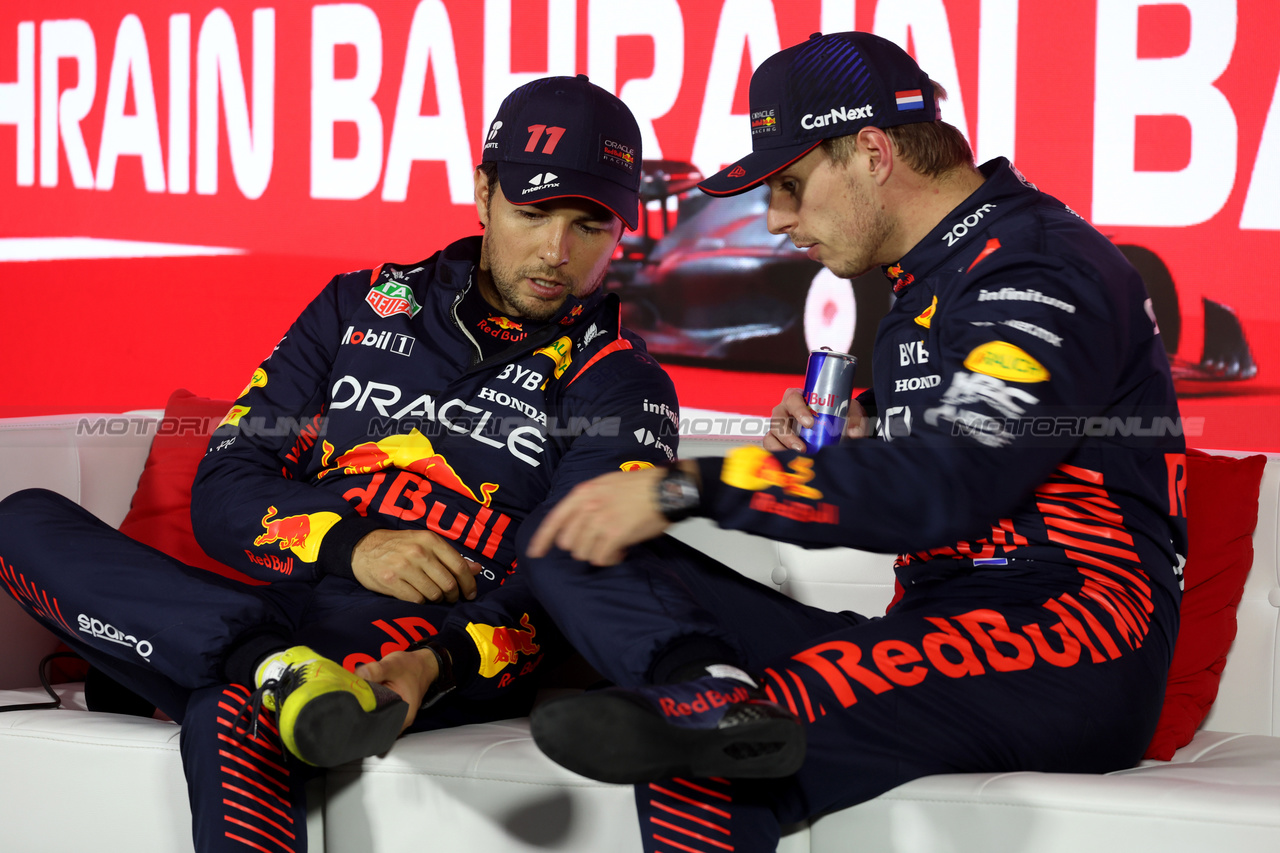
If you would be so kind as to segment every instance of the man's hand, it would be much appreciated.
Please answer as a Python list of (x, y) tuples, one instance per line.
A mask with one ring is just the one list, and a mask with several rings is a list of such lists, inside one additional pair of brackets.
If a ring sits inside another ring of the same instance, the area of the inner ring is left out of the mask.
[[(801, 388), (791, 388), (786, 391), (782, 400), (771, 412), (771, 428), (763, 442), (764, 449), (771, 451), (790, 450), (806, 451), (806, 444), (796, 433), (797, 425), (804, 428), (812, 428), (814, 421), (812, 411), (806, 403)], [(855, 397), (850, 403), (845, 435), (850, 438), (859, 438), (871, 435), (871, 420)]]
[(438, 675), (438, 662), (433, 652), (429, 648), (410, 652), (400, 651), (393, 652), (379, 661), (358, 666), (354, 673), (370, 682), (381, 684), (397, 693), (410, 706), (401, 732), (414, 722), (426, 692)]
[(475, 575), (482, 567), (462, 557), (440, 536), (428, 530), (394, 530), (384, 529), (370, 532), (358, 542), (352, 553), (352, 567), (356, 580), (367, 589), (405, 601), (416, 603), (447, 601), (456, 602), (460, 595), (468, 601), (476, 596)]
[(527, 550), (530, 557), (542, 557), (554, 545), (568, 552), (575, 558), (599, 566), (614, 565), (624, 558), (626, 548), (661, 534), (670, 524), (659, 509), (656, 500), (656, 487), (667, 471), (662, 467), (638, 471), (609, 473), (579, 484), (546, 516), (531, 540)]

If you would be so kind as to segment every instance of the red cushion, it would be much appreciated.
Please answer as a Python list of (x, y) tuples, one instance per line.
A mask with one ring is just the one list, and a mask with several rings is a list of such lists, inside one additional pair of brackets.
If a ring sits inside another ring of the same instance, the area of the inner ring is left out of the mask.
[(198, 465), (206, 450), (210, 433), (221, 421), (232, 405), (230, 401), (202, 398), (180, 388), (172, 394), (166, 406), (164, 420), (160, 423), (128, 512), (120, 527), (122, 532), (185, 563), (251, 584), (265, 583), (224, 565), (208, 556), (195, 541), (190, 517), (191, 489)]
[(1179, 748), (1189, 743), (1215, 700), (1228, 652), (1236, 633), (1236, 612), (1253, 558), (1252, 535), (1257, 523), (1259, 486), (1267, 457), (1261, 455), (1239, 458), (1213, 456), (1188, 449), (1186, 494), (1189, 551), (1184, 569), (1184, 589), (1181, 608), (1181, 623), (1157, 731), (1144, 757), (1168, 761)]

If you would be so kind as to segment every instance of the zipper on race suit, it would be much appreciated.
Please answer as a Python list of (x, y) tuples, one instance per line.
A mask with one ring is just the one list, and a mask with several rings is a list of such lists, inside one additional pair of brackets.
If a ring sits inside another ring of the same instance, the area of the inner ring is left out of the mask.
[[(569, 335), (569, 330), (553, 321), (540, 331), (531, 335), (522, 342), (479, 362), (474, 363), (464, 372), (464, 376), (505, 362), (512, 361), (549, 344), (558, 337)], [(600, 308), (611, 298), (617, 299), (611, 293), (604, 296), (596, 306), (591, 309), (594, 313), (601, 313)]]
[(455, 325), (466, 337), (471, 343), (475, 350), (469, 359), (469, 369), (475, 366), (483, 360), (481, 347), (469, 331), (461, 322), (457, 313), (457, 308), (470, 289), (474, 280), (474, 267), (467, 284), (456, 296), (450, 308), (450, 315)]
[(562, 328), (556, 325), (548, 326), (536, 334), (532, 334), (521, 343), (481, 361), (475, 362), (464, 372), (464, 376), (505, 362), (512, 361), (548, 344), (556, 338), (564, 334)]

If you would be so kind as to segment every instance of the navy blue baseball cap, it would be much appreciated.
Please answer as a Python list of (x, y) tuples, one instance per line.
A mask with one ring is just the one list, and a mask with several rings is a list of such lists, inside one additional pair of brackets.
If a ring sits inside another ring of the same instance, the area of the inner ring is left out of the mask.
[(633, 231), (639, 222), (639, 189), (642, 175), (640, 130), (633, 114), (619, 98), (590, 82), (584, 73), (573, 77), (550, 77), (537, 79), (513, 91), (502, 103), (488, 131), (481, 160), (496, 163), (503, 194), (512, 204), (536, 204), (559, 198), (582, 197), (598, 203), (619, 217)]
[(749, 94), (752, 153), (700, 183), (699, 188), (710, 195), (731, 196), (750, 190), (770, 176), (804, 156), (825, 139), (852, 134), (866, 126), (885, 127), (940, 119), (932, 81), (903, 49), (885, 39), (862, 31), (826, 34), (816, 33), (804, 42), (781, 51), (766, 59), (752, 75)]

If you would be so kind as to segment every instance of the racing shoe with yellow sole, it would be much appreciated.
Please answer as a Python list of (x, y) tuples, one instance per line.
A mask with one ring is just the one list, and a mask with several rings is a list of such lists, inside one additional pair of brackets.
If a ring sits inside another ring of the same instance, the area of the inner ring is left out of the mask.
[(397, 738), (405, 722), (408, 706), (394, 691), (361, 678), (305, 646), (295, 646), (268, 656), (257, 666), (253, 700), (276, 712), (280, 736), (287, 750), (305, 763), (322, 767), (332, 767), (387, 751)]
[(532, 735), (539, 748), (554, 761), (581, 775), (604, 782), (628, 784), (649, 782), (677, 776), (740, 778), (774, 778), (793, 775), (805, 760), (805, 730), (795, 715), (769, 700), (759, 689), (736, 678), (708, 676), (689, 681), (631, 689), (613, 688), (552, 700), (535, 708), (531, 716)]

